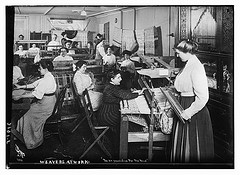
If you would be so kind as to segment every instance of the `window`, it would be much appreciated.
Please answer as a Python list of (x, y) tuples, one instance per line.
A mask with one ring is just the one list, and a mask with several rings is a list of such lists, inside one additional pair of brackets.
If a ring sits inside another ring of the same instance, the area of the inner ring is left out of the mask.
[(191, 35), (192, 39), (196, 41), (199, 45), (199, 50), (205, 51), (218, 52), (230, 54), (233, 53), (233, 7), (231, 6), (222, 7), (216, 6), (208, 7), (210, 6), (199, 6), (201, 7), (193, 6), (195, 7), (191, 7), (190, 14), (191, 18), (190, 20)]

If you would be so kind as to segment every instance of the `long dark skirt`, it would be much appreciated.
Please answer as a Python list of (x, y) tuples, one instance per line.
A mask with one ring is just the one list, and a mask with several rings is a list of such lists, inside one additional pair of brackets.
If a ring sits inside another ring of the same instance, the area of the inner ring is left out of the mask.
[(103, 103), (98, 111), (97, 119), (100, 126), (109, 126), (110, 128), (110, 129), (106, 134), (106, 135), (110, 140), (112, 144), (113, 156), (114, 158), (118, 158), (119, 153), (119, 149), (120, 131), (120, 119), (121, 115), (120, 110), (120, 105), (118, 104), (107, 104)]
[[(214, 155), (214, 147), (213, 134), (211, 120), (207, 107), (205, 107), (191, 118), (191, 122), (187, 121), (184, 125), (177, 117), (174, 118), (173, 131), (172, 139), (171, 162), (181, 163), (184, 162), (212, 162)], [(184, 109), (188, 108), (191, 105), (195, 98), (193, 97), (181, 97), (180, 103)]]
[(98, 111), (98, 116), (97, 116), (99, 124), (102, 125), (106, 125), (111, 127), (115, 127), (119, 125), (120, 123), (120, 115), (121, 117), (120, 108), (120, 104), (108, 104), (102, 103)]
[(56, 97), (54, 96), (43, 96), (42, 100), (38, 100), (34, 103), (32, 103), (30, 108), (24, 116), (19, 119), (17, 125), (17, 131), (21, 133), (24, 139), (25, 144), (28, 149), (33, 149), (39, 146), (43, 143), (43, 138), (44, 140), (43, 133), (44, 125), (47, 119), (51, 116), (54, 106), (56, 102)]

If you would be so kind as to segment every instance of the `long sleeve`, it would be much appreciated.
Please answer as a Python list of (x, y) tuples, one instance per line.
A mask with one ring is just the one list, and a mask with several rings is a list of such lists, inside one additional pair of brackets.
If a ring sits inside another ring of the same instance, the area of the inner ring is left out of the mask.
[(185, 114), (186, 112), (187, 116), (191, 117), (202, 109), (206, 104), (208, 100), (209, 96), (208, 88), (207, 79), (204, 67), (201, 63), (197, 58), (198, 57), (194, 57), (189, 60), (188, 61), (186, 65), (181, 74), (176, 77), (174, 85), (177, 91), (181, 93), (181, 96), (195, 96), (195, 101), (191, 104), (189, 108), (185, 109)]
[(50, 73), (46, 73), (48, 74), (45, 74), (43, 78), (40, 79), (33, 83), (32, 84), (33, 86), (37, 86), (36, 87), (32, 93), (37, 99), (42, 99), (44, 95), (45, 94), (54, 93), (56, 90), (56, 83), (54, 78), (52, 74)]
[(195, 100), (191, 105), (190, 107), (185, 110), (185, 111), (188, 116), (192, 116), (201, 110), (206, 104), (209, 98), (209, 96), (207, 80), (204, 68), (203, 66), (194, 68), (191, 74), (192, 85), (193, 87), (193, 91), (195, 95)]
[(97, 45), (96, 50), (96, 55), (95, 59), (101, 59), (104, 55), (105, 57), (105, 53), (106, 54), (103, 46), (103, 42), (101, 42)]
[(31, 84), (27, 85), (29, 86), (32, 87), (36, 88), (34, 87), (38, 87), (37, 86), (42, 79), (43, 78), (39, 79)]
[(100, 47), (99, 48), (99, 52), (102, 57), (105, 55), (104, 47), (102, 46)]
[(119, 89), (115, 91), (114, 90), (114, 95), (119, 98), (124, 100), (128, 100), (133, 99), (137, 97), (138, 97), (138, 93), (132, 93), (132, 92), (128, 90)]
[(123, 100), (127, 100), (131, 99), (136, 98), (138, 97), (138, 93), (132, 93), (131, 91), (127, 90), (122, 90), (120, 87), (120, 86), (110, 84), (106, 86), (103, 92), (103, 103), (111, 104), (115, 105), (113, 104), (118, 104), (119, 106), (120, 101)]

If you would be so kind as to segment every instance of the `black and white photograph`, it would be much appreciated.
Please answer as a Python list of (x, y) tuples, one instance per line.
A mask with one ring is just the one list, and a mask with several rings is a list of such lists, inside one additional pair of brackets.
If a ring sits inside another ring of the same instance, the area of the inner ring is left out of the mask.
[(6, 110), (5, 135), (6, 155), (5, 169), (231, 169), (235, 168), (236, 149), (234, 135), (235, 124), (234, 105), (234, 32), (235, 6), (218, 4), (208, 5), (174, 5), (127, 5), (83, 5), (79, 4), (69, 5), (64, 4), (52, 5), (45, 4), (37, 5), (5, 5), (6, 34)]

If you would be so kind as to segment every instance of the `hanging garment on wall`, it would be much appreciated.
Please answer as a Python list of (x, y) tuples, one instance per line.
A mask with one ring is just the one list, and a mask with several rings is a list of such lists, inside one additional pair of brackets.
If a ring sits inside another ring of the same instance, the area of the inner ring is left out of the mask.
[(122, 29), (120, 29), (116, 27), (114, 28), (113, 39), (113, 45), (118, 46), (116, 47), (121, 47), (122, 43)]
[(163, 50), (162, 37), (162, 33), (161, 26), (157, 26), (159, 27), (156, 27), (157, 31), (158, 40), (154, 42), (157, 42), (156, 53), (156, 55), (161, 56), (163, 56)]
[(138, 43), (139, 47), (137, 52), (139, 56), (140, 55), (143, 55), (144, 53), (144, 30), (136, 30), (136, 39)]
[(133, 31), (134, 37), (134, 41), (130, 49), (130, 50), (132, 53), (133, 54), (138, 51), (139, 47), (139, 45), (137, 41), (136, 35), (136, 31), (135, 30)]
[(123, 29), (122, 40), (122, 50), (130, 50), (133, 44), (134, 42), (135, 44), (134, 34), (133, 30), (127, 30)]

